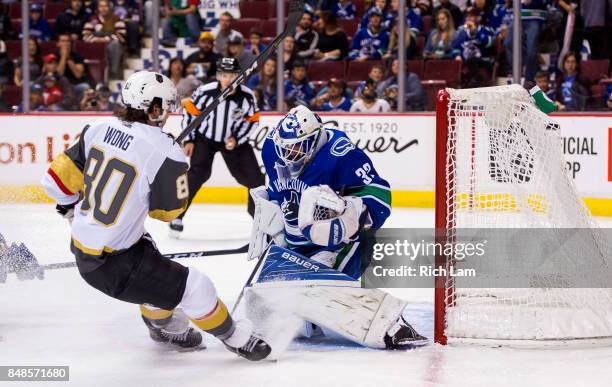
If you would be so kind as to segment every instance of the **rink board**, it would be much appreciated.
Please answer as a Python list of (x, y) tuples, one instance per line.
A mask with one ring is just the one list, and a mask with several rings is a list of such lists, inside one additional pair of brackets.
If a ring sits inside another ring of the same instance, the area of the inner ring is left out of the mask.
[[(322, 114), (327, 126), (344, 130), (355, 144), (370, 156), (378, 172), (388, 180), (393, 190), (393, 206), (398, 207), (432, 208), (434, 204), (435, 130), (435, 118), (433, 113), (411, 114), (362, 114)], [(39, 182), (51, 159), (77, 139), (82, 128), (91, 121), (108, 117), (83, 114), (40, 113), (27, 115), (0, 115), (0, 202), (42, 202), (50, 200), (42, 192)], [(602, 216), (612, 216), (612, 114), (559, 114), (554, 117), (560, 124), (567, 171), (575, 181), (581, 195), (593, 213)], [(237, 184), (230, 174), (219, 155), (216, 156), (211, 179), (196, 197), (195, 201), (202, 203), (245, 203), (247, 198), (246, 190)], [(267, 134), (274, 128), (281, 116), (273, 113), (262, 114), (259, 128), (253, 132), (251, 141), (259, 159), (259, 151)], [(169, 119), (167, 130), (175, 134), (179, 132), (181, 116), (175, 115)]]

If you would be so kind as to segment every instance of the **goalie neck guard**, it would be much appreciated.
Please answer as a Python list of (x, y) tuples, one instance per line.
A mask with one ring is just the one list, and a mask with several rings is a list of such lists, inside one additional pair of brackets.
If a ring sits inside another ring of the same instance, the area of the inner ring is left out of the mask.
[(322, 146), (326, 143), (327, 139), (326, 133), (322, 126), (322, 121), (319, 116), (303, 105), (300, 105), (290, 110), (286, 116), (281, 120), (275, 130), (273, 137), (276, 153), (289, 170), (291, 177), (295, 178), (300, 175), (305, 166)]

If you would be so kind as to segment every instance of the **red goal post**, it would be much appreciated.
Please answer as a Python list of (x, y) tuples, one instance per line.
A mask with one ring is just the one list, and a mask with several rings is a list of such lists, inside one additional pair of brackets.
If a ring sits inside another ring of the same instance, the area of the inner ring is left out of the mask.
[[(557, 124), (534, 106), (527, 91), (517, 85), (478, 89), (444, 89), (437, 94), (436, 121), (435, 224), (437, 243), (454, 243), (457, 228), (550, 228), (584, 228), (593, 231), (585, 240), (585, 247), (602, 252), (602, 269), (612, 264), (612, 249), (600, 236), (595, 222), (579, 196), (573, 182), (565, 172)], [(445, 345), (452, 341), (511, 343), (543, 343), (575, 341), (579, 339), (598, 339), (612, 337), (612, 290), (600, 288), (537, 288), (495, 289), (495, 278), (491, 278), (492, 288), (473, 289), (453, 277), (436, 276), (435, 282), (434, 341)], [(436, 267), (447, 267), (454, 262), (454, 256), (436, 256)], [(567, 262), (561, 262), (561, 269), (580, 263), (580, 258), (569, 252)], [(596, 274), (598, 262), (590, 262)]]

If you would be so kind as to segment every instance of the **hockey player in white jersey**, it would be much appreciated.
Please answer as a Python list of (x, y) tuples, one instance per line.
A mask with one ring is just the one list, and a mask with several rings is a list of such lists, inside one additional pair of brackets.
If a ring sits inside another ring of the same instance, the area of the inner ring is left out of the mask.
[(140, 305), (141, 314), (153, 340), (188, 348), (201, 346), (202, 333), (189, 327), (189, 319), (197, 327), (219, 338), (229, 350), (249, 360), (262, 360), (272, 351), (264, 341), (253, 334), (252, 323), (248, 320), (234, 321), (223, 302), (219, 299), (214, 285), (206, 275), (193, 268), (188, 268), (163, 257), (144, 228), (146, 215), (168, 222), (176, 218), (186, 207), (189, 194), (186, 159), (179, 145), (161, 130), (169, 114), (176, 107), (176, 90), (170, 79), (158, 73), (142, 71), (129, 76), (122, 90), (122, 99), (126, 107), (115, 112), (115, 116), (85, 126), (77, 142), (54, 159), (42, 180), (46, 192), (57, 201), (58, 212), (71, 221), (72, 231), (71, 250), (75, 256), (80, 274), (91, 286), (116, 299)]

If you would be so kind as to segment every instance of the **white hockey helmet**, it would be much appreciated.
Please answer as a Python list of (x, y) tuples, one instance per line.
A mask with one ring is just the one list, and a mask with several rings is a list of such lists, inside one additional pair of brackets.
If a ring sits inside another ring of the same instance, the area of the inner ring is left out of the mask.
[(155, 98), (160, 98), (162, 110), (166, 113), (175, 111), (177, 107), (177, 92), (176, 88), (170, 79), (162, 74), (149, 71), (139, 71), (129, 76), (122, 89), (121, 93), (124, 106), (147, 112)]
[(272, 137), (274, 142), (277, 155), (284, 163), (288, 167), (289, 171), (294, 178), (300, 174), (307, 163), (326, 142), (327, 137), (323, 125), (321, 118), (307, 107), (302, 105), (298, 105), (290, 110), (286, 115), (279, 123), (274, 132)]

